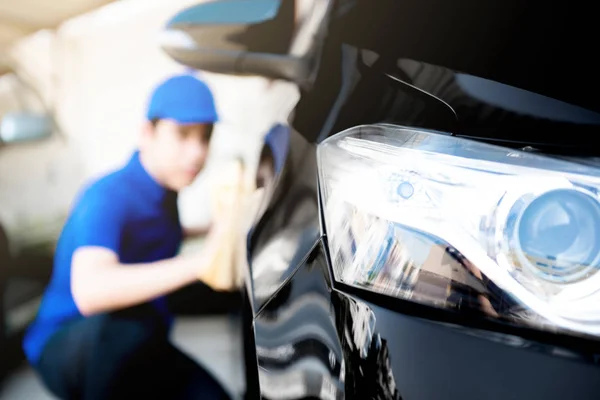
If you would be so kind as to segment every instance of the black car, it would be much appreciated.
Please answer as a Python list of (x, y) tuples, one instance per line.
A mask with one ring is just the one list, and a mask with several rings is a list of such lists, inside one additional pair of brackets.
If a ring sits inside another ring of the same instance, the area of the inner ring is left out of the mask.
[(258, 75), (295, 82), (301, 95), (287, 125), (276, 125), (265, 141), (257, 181), (264, 191), (263, 204), (248, 235), (248, 273), (245, 342), (249, 398), (282, 399), (600, 399), (600, 146), (595, 142), (600, 133), (599, 72), (594, 57), (599, 35), (592, 3), (577, 2), (398, 0), (238, 0), (207, 2), (179, 13), (167, 24), (162, 48), (178, 62), (200, 69), (236, 75)]

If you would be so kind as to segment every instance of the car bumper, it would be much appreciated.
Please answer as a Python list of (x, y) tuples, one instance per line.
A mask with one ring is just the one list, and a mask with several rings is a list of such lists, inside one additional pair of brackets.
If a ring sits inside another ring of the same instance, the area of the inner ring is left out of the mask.
[(542, 343), (516, 335), (475, 328), (405, 312), (344, 289), (332, 284), (324, 244), (320, 242), (301, 266), (255, 317), (254, 324), (256, 355), (261, 394), (266, 399), (314, 398), (331, 399), (349, 398), (456, 399), (591, 399), (600, 397), (600, 367), (594, 354), (577, 351), (555, 344)]

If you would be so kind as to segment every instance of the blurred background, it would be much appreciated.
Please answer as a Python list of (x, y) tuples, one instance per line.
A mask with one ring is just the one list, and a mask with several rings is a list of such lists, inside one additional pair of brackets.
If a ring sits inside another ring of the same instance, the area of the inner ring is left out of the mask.
[[(182, 9), (201, 2), (185, 0), (3, 0), (0, 4), (0, 121), (5, 129), (0, 146), (0, 368), (0, 399), (50, 399), (24, 362), (20, 344), (23, 331), (35, 315), (43, 289), (50, 275), (54, 245), (75, 195), (84, 182), (117, 168), (127, 160), (136, 146), (148, 96), (154, 85), (169, 75), (185, 71), (160, 50), (158, 39), (160, 31), (169, 18)], [(264, 135), (274, 122), (284, 121), (294, 105), (296, 88), (288, 83), (257, 78), (239, 78), (194, 71), (213, 89), (221, 119), (214, 133), (208, 165), (195, 183), (180, 196), (180, 212), (183, 225), (204, 225), (210, 220), (208, 183), (217, 173), (221, 164), (240, 155), (251, 168), (256, 165)], [(207, 289), (205, 308), (200, 316), (180, 317), (175, 328), (175, 342), (196, 357), (213, 361), (207, 365), (236, 397), (243, 392), (243, 369), (237, 320), (237, 294), (217, 294)], [(48, 123), (47, 134), (25, 141), (11, 140), (6, 136), (8, 120), (32, 115), (37, 124)], [(199, 241), (185, 244), (183, 252), (203, 244)]]

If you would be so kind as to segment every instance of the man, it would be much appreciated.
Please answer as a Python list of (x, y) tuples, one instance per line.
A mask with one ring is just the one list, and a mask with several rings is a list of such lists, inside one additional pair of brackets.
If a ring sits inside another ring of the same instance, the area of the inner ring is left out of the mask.
[[(207, 266), (214, 255), (214, 248), (209, 245), (202, 254), (176, 256), (183, 234), (177, 210), (177, 192), (192, 183), (204, 165), (213, 126), (217, 119), (213, 96), (205, 84), (191, 75), (181, 75), (168, 79), (158, 86), (151, 97), (139, 148), (123, 168), (100, 179), (88, 187), (77, 200), (62, 232), (56, 250), (53, 276), (44, 296), (37, 318), (26, 335), (24, 347), (28, 359), (50, 391), (61, 399), (186, 399), (190, 398), (217, 399), (228, 398), (222, 388), (206, 371), (168, 342), (168, 336), (172, 318), (166, 306), (165, 295), (208, 276)], [(210, 234), (219, 230), (219, 221)]]

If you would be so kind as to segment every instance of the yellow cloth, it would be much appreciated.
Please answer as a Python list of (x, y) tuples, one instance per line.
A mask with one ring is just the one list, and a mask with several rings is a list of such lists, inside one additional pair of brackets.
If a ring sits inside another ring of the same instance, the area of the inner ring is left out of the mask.
[(239, 288), (243, 282), (243, 275), (245, 264), (245, 239), (249, 225), (249, 215), (253, 213), (249, 203), (254, 191), (254, 182), (248, 175), (242, 161), (236, 160), (220, 170), (211, 185), (211, 205), (215, 229), (209, 236), (207, 246), (216, 246), (213, 257), (209, 260), (209, 267), (202, 273), (202, 280), (214, 289), (224, 291)]

